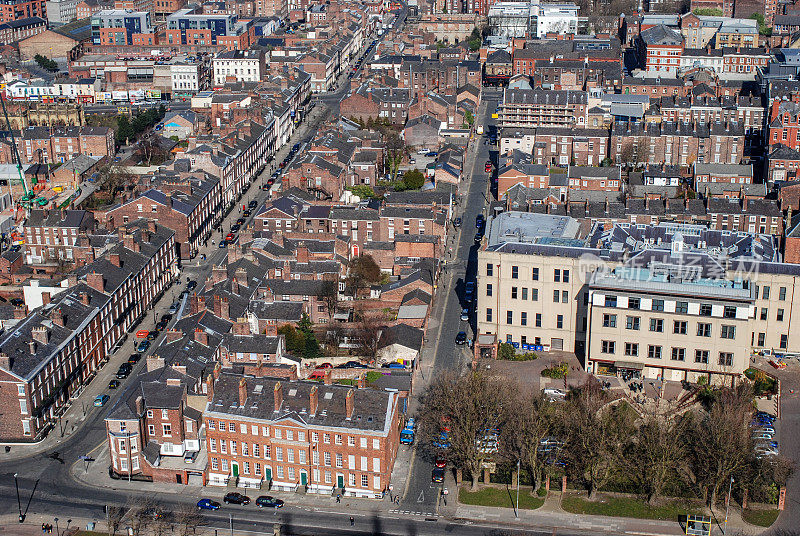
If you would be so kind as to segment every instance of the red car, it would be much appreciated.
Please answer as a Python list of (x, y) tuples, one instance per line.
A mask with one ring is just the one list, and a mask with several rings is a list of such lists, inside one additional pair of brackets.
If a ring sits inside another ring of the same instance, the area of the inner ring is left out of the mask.
[(492, 166), (491, 162), (487, 160), (487, 161), (485, 165), (485, 173), (486, 171), (488, 173), (492, 171)]
[(316, 370), (307, 378), (310, 379), (323, 379), (325, 374), (325, 370), (323, 369), (318, 369), (320, 370)]
[(440, 468), (445, 468), (447, 464), (447, 459), (442, 457), (437, 457), (435, 460), (435, 467)]
[(333, 368), (333, 365), (330, 363), (325, 362), (327, 363), (323, 363), (315, 367), (315, 370), (321, 370), (326, 369)]

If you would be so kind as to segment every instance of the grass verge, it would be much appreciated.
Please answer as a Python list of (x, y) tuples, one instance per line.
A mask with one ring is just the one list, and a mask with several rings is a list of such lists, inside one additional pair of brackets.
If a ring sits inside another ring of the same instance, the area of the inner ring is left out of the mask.
[(564, 510), (571, 513), (649, 519), (676, 521), (681, 517), (690, 514), (700, 514), (703, 510), (698, 506), (693, 504), (685, 499), (663, 499), (656, 505), (649, 505), (646, 501), (633, 497), (600, 497), (594, 502), (575, 495), (566, 495), (562, 500), (561, 505)]
[(763, 527), (768, 527), (772, 525), (779, 515), (780, 511), (776, 509), (745, 509), (742, 513), (742, 518), (748, 523)]
[[(516, 490), (504, 487), (486, 487), (475, 492), (469, 491), (468, 487), (462, 487), (459, 492), (459, 500), (462, 504), (482, 506), (513, 508), (516, 502)], [(519, 505), (520, 509), (536, 509), (542, 506), (544, 499), (535, 496), (530, 493), (530, 488), (521, 488), (519, 495)]]

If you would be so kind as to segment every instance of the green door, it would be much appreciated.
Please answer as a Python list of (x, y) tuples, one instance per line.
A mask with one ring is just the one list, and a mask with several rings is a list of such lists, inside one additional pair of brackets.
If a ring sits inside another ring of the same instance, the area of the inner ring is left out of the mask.
[(267, 481), (271, 481), (272, 479), (272, 472), (270, 467), (265, 467), (265, 480)]
[(307, 484), (307, 473), (303, 472), (301, 472), (301, 485), (306, 486)]
[(337, 475), (337, 487), (341, 489), (345, 488), (344, 487), (344, 479), (343, 475)]
[(238, 464), (234, 463), (233, 465), (232, 463), (232, 473), (234, 477), (238, 477), (239, 475), (239, 468)]

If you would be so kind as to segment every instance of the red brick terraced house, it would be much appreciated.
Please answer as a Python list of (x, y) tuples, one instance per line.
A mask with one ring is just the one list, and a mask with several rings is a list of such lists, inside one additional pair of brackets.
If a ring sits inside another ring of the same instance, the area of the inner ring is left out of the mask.
[(207, 407), (203, 414), (206, 430), (206, 444), (208, 455), (207, 475), (209, 484), (294, 491), (301, 487), (312, 493), (330, 494), (335, 490), (347, 496), (380, 498), (389, 485), (399, 441), (400, 406), (398, 393), (304, 381), (246, 377), (222, 373), (215, 382), (209, 378)]
[(51, 297), (49, 293), (42, 294), (43, 305), (28, 314), (24, 305), (13, 312), (20, 322), (0, 336), (0, 396), (4, 409), (0, 417), (0, 441), (30, 441), (40, 438), (52, 427), (72, 394), (91, 379), (101, 364), (131, 326), (166, 289), (174, 277), (175, 257), (173, 230), (141, 222), (135, 223), (119, 229), (120, 242), (108, 250), (105, 255), (69, 276), (70, 289)]

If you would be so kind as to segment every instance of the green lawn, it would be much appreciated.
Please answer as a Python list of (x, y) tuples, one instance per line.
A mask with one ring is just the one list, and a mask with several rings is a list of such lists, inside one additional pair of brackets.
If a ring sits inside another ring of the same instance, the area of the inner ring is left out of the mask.
[[(513, 508), (516, 502), (516, 488), (487, 487), (475, 492), (469, 491), (469, 484), (461, 488), (459, 492), (459, 501), (463, 504), (485, 506)], [(536, 509), (542, 506), (544, 499), (530, 494), (530, 488), (520, 487), (519, 504), (520, 509)]]
[(572, 513), (596, 515), (677, 521), (680, 517), (690, 514), (702, 514), (702, 508), (698, 505), (683, 499), (663, 499), (658, 506), (650, 506), (644, 501), (634, 497), (606, 497), (600, 498), (595, 501), (589, 501), (585, 498), (573, 495), (566, 495), (562, 500), (561, 506), (564, 510)]
[(746, 509), (742, 511), (742, 516), (745, 521), (751, 524), (763, 527), (768, 527), (772, 525), (779, 515), (780, 511), (776, 509)]

